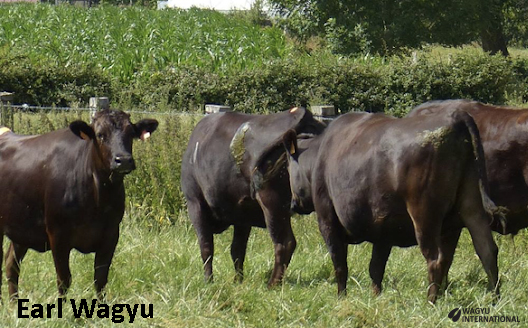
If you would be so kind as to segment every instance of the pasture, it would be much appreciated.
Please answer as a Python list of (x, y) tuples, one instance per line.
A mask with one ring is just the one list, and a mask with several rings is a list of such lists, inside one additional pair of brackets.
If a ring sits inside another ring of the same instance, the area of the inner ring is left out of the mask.
[[(348, 260), (350, 270), (347, 297), (338, 298), (331, 261), (317, 227), (315, 216), (295, 217), (292, 221), (298, 245), (282, 285), (269, 291), (266, 286), (273, 263), (272, 243), (266, 230), (254, 228), (248, 244), (244, 283), (234, 283), (235, 275), (229, 252), (232, 229), (215, 237), (215, 282), (204, 284), (202, 264), (194, 231), (188, 219), (179, 184), (179, 176), (181, 157), (192, 129), (199, 119), (199, 115), (136, 114), (131, 115), (133, 122), (146, 116), (160, 120), (160, 127), (148, 142), (136, 142), (134, 150), (138, 168), (126, 178), (127, 208), (107, 287), (107, 305), (136, 304), (152, 305), (153, 318), (142, 318), (138, 313), (132, 324), (126, 310), (116, 312), (114, 318), (85, 317), (75, 318), (69, 301), (63, 305), (62, 317), (53, 311), (50, 318), (18, 318), (18, 305), (7, 302), (7, 289), (4, 276), (2, 288), (3, 303), (0, 307), (0, 323), (6, 327), (275, 327), (452, 327), (459, 325), (486, 326), (490, 324), (453, 322), (447, 316), (455, 307), (489, 309), (489, 316), (516, 316), (521, 323), (492, 324), (498, 326), (525, 326), (528, 321), (528, 256), (525, 251), (528, 246), (528, 235), (524, 230), (513, 240), (509, 237), (495, 235), (499, 250), (499, 265), (502, 297), (497, 303), (486, 289), (487, 279), (470, 241), (469, 234), (464, 230), (450, 272), (450, 284), (434, 306), (426, 302), (427, 278), (425, 261), (417, 247), (394, 249), (387, 266), (382, 296), (377, 297), (372, 294), (368, 272), (371, 244), (350, 245)], [(31, 250), (23, 261), (20, 285), (21, 298), (30, 300), (25, 305), (57, 303), (54, 267), (50, 251), (42, 255)], [(13, 116), (13, 129), (19, 133), (39, 133), (67, 126), (68, 122), (78, 118), (88, 119), (88, 111), (72, 112), (53, 111), (46, 113), (16, 112)], [(73, 282), (67, 297), (78, 302), (83, 299), (90, 301), (96, 297), (93, 285), (93, 255), (83, 255), (74, 251), (70, 260)], [(8, 245), (4, 238), (4, 251)]]

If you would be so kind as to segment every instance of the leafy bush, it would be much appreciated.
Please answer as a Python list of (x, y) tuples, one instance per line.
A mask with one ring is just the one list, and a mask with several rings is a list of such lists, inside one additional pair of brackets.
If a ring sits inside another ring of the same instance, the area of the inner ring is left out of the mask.
[(191, 109), (206, 103), (218, 103), (230, 105), (236, 110), (250, 112), (280, 111), (295, 105), (303, 105), (327, 103), (335, 105), (341, 112), (356, 111), (387, 112), (394, 115), (403, 115), (412, 107), (428, 100), (458, 98), (466, 98), (497, 104), (506, 102), (506, 97), (514, 90), (520, 90), (527, 76), (522, 69), (528, 66), (521, 61), (507, 60), (500, 56), (489, 56), (485, 54), (461, 53), (446, 61), (438, 61), (423, 56), (417, 59), (393, 57), (384, 64), (372, 59), (358, 60), (342, 60), (335, 62), (306, 63), (299, 61), (276, 61), (263, 68), (234, 72), (228, 76), (221, 75), (197, 68), (170, 69), (153, 75), (131, 90), (127, 91), (138, 104), (154, 105), (162, 103), (178, 109)]
[(505, 103), (507, 94), (513, 89), (517, 89), (522, 82), (515, 73), (514, 66), (515, 61), (510, 61), (501, 56), (488, 56), (486, 53), (462, 53), (452, 57), (446, 61), (436, 61), (423, 57), (415, 61), (411, 59), (393, 60), (390, 64), (385, 75), (385, 83), (388, 101), (386, 109), (389, 113), (398, 116), (405, 115), (408, 110), (417, 105), (426, 101), (434, 100), (464, 98), (498, 104)]
[(82, 103), (87, 103), (90, 97), (96, 96), (111, 95), (111, 80), (110, 76), (97, 67), (82, 63), (73, 63), (67, 66), (59, 65), (42, 60), (33, 62), (26, 56), (7, 52), (4, 47), (0, 52), (0, 91), (14, 92), (14, 103), (20, 104), (65, 106)]

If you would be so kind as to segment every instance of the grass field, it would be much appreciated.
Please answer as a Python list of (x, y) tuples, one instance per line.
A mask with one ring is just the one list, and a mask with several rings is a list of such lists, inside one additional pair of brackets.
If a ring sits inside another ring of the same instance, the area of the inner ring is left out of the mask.
[[(179, 175), (181, 156), (191, 131), (200, 116), (164, 116), (159, 114), (154, 117), (161, 121), (159, 129), (147, 143), (137, 142), (134, 149), (138, 167), (127, 179), (127, 212), (122, 224), (122, 231), (107, 285), (107, 305), (132, 304), (152, 305), (153, 318), (143, 318), (138, 314), (132, 324), (126, 310), (121, 309), (114, 318), (88, 318), (84, 315), (76, 319), (68, 301), (64, 306), (61, 319), (55, 311), (49, 319), (35, 318), (19, 318), (18, 305), (7, 302), (7, 288), (4, 277), (2, 291), (4, 303), (0, 307), (0, 327), (11, 327), (278, 327), (455, 327), (459, 325), (482, 327), (490, 324), (452, 322), (447, 314), (456, 307), (489, 309), (490, 315), (517, 316), (521, 322), (518, 326), (528, 326), (528, 234), (524, 231), (512, 241), (510, 237), (495, 236), (500, 249), (499, 262), (502, 298), (494, 304), (493, 296), (486, 291), (487, 278), (473, 249), (468, 233), (464, 231), (450, 273), (450, 284), (435, 306), (426, 302), (427, 281), (426, 264), (418, 248), (394, 249), (387, 268), (382, 296), (376, 297), (371, 292), (368, 272), (371, 244), (349, 246), (349, 265), (348, 296), (339, 299), (331, 261), (318, 229), (314, 216), (295, 217), (292, 222), (298, 245), (283, 284), (271, 290), (266, 287), (273, 263), (273, 246), (266, 230), (254, 228), (249, 242), (243, 284), (234, 283), (234, 271), (229, 252), (232, 229), (215, 237), (214, 283), (203, 282), (203, 270), (195, 233), (189, 222), (179, 187)], [(58, 295), (55, 284), (55, 272), (50, 252), (42, 254), (30, 251), (23, 264), (20, 285), (21, 298), (30, 300), (25, 305), (56, 303)], [(87, 119), (87, 112), (57, 113), (45, 114), (17, 113), (13, 116), (17, 133), (37, 133), (66, 126), (68, 122), (79, 117)], [(77, 302), (96, 298), (92, 281), (94, 256), (73, 251), (70, 263), (74, 282), (68, 296)], [(150, 115), (134, 114), (133, 121)], [(492, 326), (512, 326), (511, 322)]]
[[(425, 262), (417, 247), (394, 250), (388, 264), (383, 293), (380, 297), (374, 297), (369, 288), (368, 263), (371, 248), (369, 244), (349, 247), (349, 294), (343, 298), (337, 297), (331, 262), (319, 233), (313, 216), (293, 219), (294, 228), (299, 244), (282, 286), (268, 291), (266, 284), (273, 263), (271, 242), (266, 230), (255, 229), (250, 239), (246, 265), (246, 280), (241, 284), (234, 283), (234, 274), (229, 253), (231, 230), (216, 237), (215, 281), (207, 285), (203, 280), (202, 266), (194, 232), (183, 213), (175, 225), (155, 228), (135, 223), (143, 216), (142, 212), (127, 212), (107, 287), (107, 304), (152, 304), (153, 318), (144, 319), (139, 314), (131, 325), (129, 315), (113, 318), (123, 323), (113, 323), (111, 318), (74, 318), (70, 303), (65, 303), (62, 318), (58, 318), (55, 312), (50, 319), (32, 318), (18, 318), (18, 304), (5, 304), (0, 308), (1, 326), (6, 327), (107, 327), (111, 326), (160, 327), (434, 327), (452, 327), (469, 323), (454, 323), (446, 316), (452, 309), (458, 307), (488, 308), (491, 315), (517, 316), (522, 323), (517, 326), (526, 326), (528, 305), (526, 292), (528, 277), (527, 236), (524, 232), (513, 243), (509, 238), (499, 237), (502, 298), (493, 306), (493, 296), (485, 290), (486, 279), (466, 232), (462, 236), (450, 274), (451, 283), (444, 294), (434, 306), (426, 302), (426, 273)], [(29, 300), (29, 306), (35, 303), (56, 303), (55, 277), (51, 253), (42, 254), (30, 252), (24, 262), (20, 287), (21, 297)], [(72, 264), (73, 284), (68, 296), (78, 302), (82, 299), (92, 300), (95, 296), (92, 285), (93, 255), (83, 255), (73, 251)], [(486, 324), (470, 324), (479, 327)], [(2, 292), (6, 294), (5, 283)]]

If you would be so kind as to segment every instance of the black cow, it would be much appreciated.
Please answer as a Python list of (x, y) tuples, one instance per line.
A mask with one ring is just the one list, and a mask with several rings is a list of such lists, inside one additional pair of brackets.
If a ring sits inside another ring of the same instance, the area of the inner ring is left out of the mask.
[(108, 272), (119, 236), (119, 225), (123, 217), (125, 204), (124, 176), (136, 168), (132, 153), (132, 142), (134, 138), (146, 139), (157, 127), (158, 121), (151, 119), (144, 119), (135, 124), (130, 123), (129, 115), (123, 112), (105, 110), (95, 114), (91, 125), (81, 121), (71, 123), (69, 129), (63, 129), (36, 136), (19, 136), (3, 128), (0, 137), (0, 188), (2, 195), (0, 205), (0, 232), (12, 241), (6, 256), (6, 270), (10, 296), (15, 299), (18, 295), (18, 284), (21, 262), (29, 248), (43, 252), (51, 249), (56, 269), (58, 290), (62, 297), (72, 283), (69, 263), (70, 250), (74, 248), (83, 253), (95, 252), (94, 277), (96, 290), (99, 298), (103, 297), (102, 291), (107, 282)]
[(290, 203), (291, 197), (284, 153), (262, 164), (259, 170), (254, 169), (257, 161), (270, 145), (275, 145), (285, 132), (291, 129), (298, 132), (320, 133), (324, 129), (324, 125), (313, 118), (312, 114), (303, 108), (294, 108), (288, 111), (267, 115), (253, 115), (231, 112), (208, 115), (198, 123), (192, 134), (186, 151), (182, 160), (181, 183), (183, 192), (186, 198), (190, 218), (196, 231), (203, 261), (206, 281), (212, 279), (212, 267), (214, 250), (213, 235), (222, 232), (232, 225), (234, 229), (231, 254), (238, 280), (243, 278), (243, 267), (249, 234), (252, 226), (267, 227), (275, 247), (275, 265), (268, 285), (272, 286), (280, 282), (297, 244), (290, 223)]
[[(308, 213), (315, 209), (318, 217), (319, 227), (330, 252), (336, 274), (339, 293), (345, 292), (348, 272), (347, 261), (347, 245), (368, 241), (374, 244), (370, 268), (374, 292), (379, 294), (388, 256), (393, 246), (405, 247), (418, 244), (428, 264), (429, 280), (428, 300), (435, 302), (441, 283), (446, 279), (462, 227), (468, 227), (476, 250), (488, 275), (490, 287), (498, 293), (497, 247), (492, 237), (489, 225), (497, 209), (485, 192), (486, 181), (482, 150), (477, 129), (471, 117), (466, 112), (457, 112), (448, 117), (439, 117), (397, 119), (378, 114), (352, 113), (341, 116), (332, 123), (322, 135), (302, 140), (296, 145), (296, 135), (292, 130), (284, 135), (282, 152), (293, 149), (293, 155), (289, 156), (289, 168), (293, 193), (292, 208), (300, 213)], [(281, 149), (278, 145), (267, 153), (276, 158)]]
[(407, 116), (450, 115), (454, 111), (466, 111), (474, 118), (480, 133), (485, 154), (487, 173), (489, 181), (491, 199), (498, 205), (506, 209), (506, 222), (498, 222), (491, 227), (499, 233), (516, 235), (521, 229), (528, 227), (528, 115), (528, 109), (489, 105), (474, 101), (462, 100), (449, 100), (445, 101), (433, 101), (420, 105), (411, 111)]

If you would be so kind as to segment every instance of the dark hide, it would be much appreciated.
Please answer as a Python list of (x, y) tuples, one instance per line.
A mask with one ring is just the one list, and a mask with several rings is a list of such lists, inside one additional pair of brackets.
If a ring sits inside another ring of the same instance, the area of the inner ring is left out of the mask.
[[(498, 293), (497, 247), (492, 237), (490, 228), (491, 216), (497, 209), (485, 192), (485, 169), (478, 131), (471, 117), (462, 111), (447, 117), (425, 117), (397, 119), (378, 114), (354, 113), (343, 115), (330, 124), (323, 134), (305, 142), (303, 147), (300, 142), (289, 158), (294, 207), (301, 213), (310, 212), (312, 201), (318, 217), (319, 227), (330, 252), (336, 273), (339, 294), (345, 291), (348, 274), (347, 257), (347, 245), (367, 241), (373, 243), (373, 252), (369, 270), (375, 292), (379, 294), (386, 265), (392, 246), (405, 247), (418, 244), (428, 264), (429, 280), (428, 300), (435, 302), (441, 284), (447, 277), (461, 230), (464, 226), (468, 227), (476, 250), (488, 275), (490, 287)], [(283, 147), (290, 149), (297, 144), (286, 134)], [(311, 194), (295, 194), (306, 188), (305, 183), (311, 184)]]
[(311, 113), (302, 108), (295, 108), (291, 110), (271, 115), (251, 115), (232, 112), (208, 115), (198, 123), (192, 134), (182, 161), (181, 179), (183, 192), (186, 198), (190, 219), (196, 231), (203, 261), (206, 281), (212, 279), (212, 267), (214, 250), (213, 235), (223, 232), (230, 226), (234, 226), (234, 232), (231, 253), (238, 279), (242, 279), (244, 262), (248, 238), (252, 227), (267, 227), (275, 248), (275, 262), (273, 272), (268, 284), (272, 286), (280, 282), (289, 263), (296, 245), (290, 222), (290, 209), (291, 195), (286, 165), (286, 157), (282, 149), (269, 160), (262, 164), (260, 170), (253, 169), (258, 159), (271, 145), (275, 145), (285, 132), (292, 129), (296, 132), (319, 133), (324, 129), (324, 125), (314, 119)]
[(0, 232), (12, 241), (6, 256), (6, 271), (11, 299), (17, 297), (21, 261), (29, 248), (42, 252), (52, 250), (57, 276), (57, 283), (60, 295), (64, 295), (71, 283), (69, 264), (70, 251), (74, 248), (83, 253), (95, 252), (94, 275), (95, 285), (99, 298), (103, 298), (102, 291), (107, 281), (108, 273), (119, 235), (119, 225), (123, 216), (125, 203), (124, 176), (135, 168), (132, 152), (132, 139), (143, 137), (157, 128), (158, 122), (150, 119), (143, 120), (134, 125), (129, 121), (129, 115), (119, 111), (101, 111), (94, 116), (92, 126), (80, 121), (73, 122), (68, 129), (64, 129), (37, 136), (20, 136), (8, 131), (0, 135), (0, 188), (2, 195), (0, 206)]
[(461, 110), (468, 112), (474, 119), (479, 129), (485, 154), (487, 173), (489, 181), (490, 197), (497, 205), (507, 209), (505, 225), (495, 221), (492, 229), (502, 234), (516, 234), (522, 229), (528, 227), (528, 109), (523, 109), (486, 105), (478, 102), (463, 100), (449, 100), (445, 101), (428, 102), (417, 107), (407, 115), (409, 116), (448, 115), (454, 111)]

